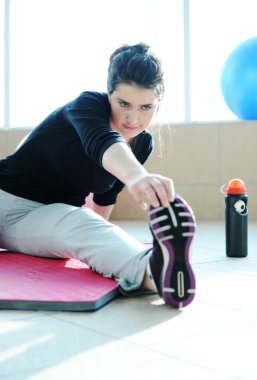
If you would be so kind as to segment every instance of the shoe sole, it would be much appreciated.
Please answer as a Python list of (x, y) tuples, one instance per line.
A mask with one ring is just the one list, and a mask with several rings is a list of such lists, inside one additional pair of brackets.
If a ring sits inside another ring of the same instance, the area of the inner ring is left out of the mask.
[(195, 295), (195, 277), (189, 261), (190, 251), (190, 247), (195, 233), (196, 223), (193, 211), (183, 198), (177, 196), (168, 208), (160, 207), (156, 208), (150, 207), (149, 214), (150, 227), (153, 235), (157, 243), (163, 258), (163, 265), (162, 269), (160, 289), (162, 297), (166, 303), (175, 308), (181, 308), (191, 303)]

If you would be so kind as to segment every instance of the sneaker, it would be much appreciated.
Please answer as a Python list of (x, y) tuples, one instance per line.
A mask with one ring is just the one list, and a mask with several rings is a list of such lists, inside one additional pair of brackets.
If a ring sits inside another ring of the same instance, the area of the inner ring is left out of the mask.
[(153, 237), (153, 251), (149, 263), (154, 282), (158, 290), (159, 294), (167, 304), (175, 308), (181, 308), (191, 303), (195, 294), (195, 277), (189, 262), (190, 246), (195, 233), (196, 225), (195, 217), (193, 211), (183, 198), (176, 196), (175, 200), (170, 205), (168, 208), (160, 207), (155, 208), (150, 205), (149, 216), (150, 227)]

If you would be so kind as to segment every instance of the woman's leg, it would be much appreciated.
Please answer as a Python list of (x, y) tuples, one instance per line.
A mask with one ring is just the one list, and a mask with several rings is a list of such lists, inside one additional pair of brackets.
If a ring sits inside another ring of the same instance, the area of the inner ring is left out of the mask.
[(160, 295), (166, 303), (176, 308), (180, 308), (191, 303), (194, 298), (195, 288), (195, 277), (189, 261), (190, 257), (190, 248), (195, 231), (196, 224), (193, 212), (189, 205), (180, 197), (176, 197), (175, 201), (167, 208), (160, 207), (149, 211), (149, 220), (154, 238), (153, 243), (153, 249), (147, 249), (140, 243), (127, 234), (118, 227), (108, 222), (88, 208), (79, 208), (63, 204), (44, 205), (11, 195), (0, 190), (0, 247), (15, 251), (43, 257), (75, 258), (85, 262), (93, 269), (105, 276), (116, 278), (122, 293), (128, 295), (134, 291), (139, 292), (145, 287), (152, 291), (157, 288)]
[(105, 276), (116, 278), (120, 287), (126, 292), (139, 288), (144, 280), (146, 268), (151, 251), (126, 233), (122, 229), (107, 221), (88, 208), (79, 208), (64, 204), (57, 204), (45, 205), (12, 195), (0, 190), (0, 211), (1, 217), (0, 222), (2, 231), (0, 241), (0, 247), (10, 250), (37, 256), (59, 258), (76, 258), (88, 264), (92, 269)]

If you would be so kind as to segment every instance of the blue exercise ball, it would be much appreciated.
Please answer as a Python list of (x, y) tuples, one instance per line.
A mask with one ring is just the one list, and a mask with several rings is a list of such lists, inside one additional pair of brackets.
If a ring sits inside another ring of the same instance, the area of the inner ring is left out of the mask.
[(257, 120), (257, 37), (254, 37), (243, 42), (232, 51), (228, 57), (224, 65), (221, 76), (221, 88), (224, 99), (230, 110), (242, 120)]

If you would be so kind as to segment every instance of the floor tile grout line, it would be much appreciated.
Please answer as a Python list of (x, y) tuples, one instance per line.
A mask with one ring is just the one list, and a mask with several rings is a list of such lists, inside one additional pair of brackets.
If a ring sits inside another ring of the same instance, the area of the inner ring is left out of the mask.
[(257, 316), (257, 310), (256, 312), (250, 311), (244, 311), (244, 310), (233, 307), (227, 306), (223, 304), (223, 305), (211, 302), (199, 300), (194, 301), (203, 304), (205, 304), (213, 306), (232, 311), (240, 312), (244, 314)]

